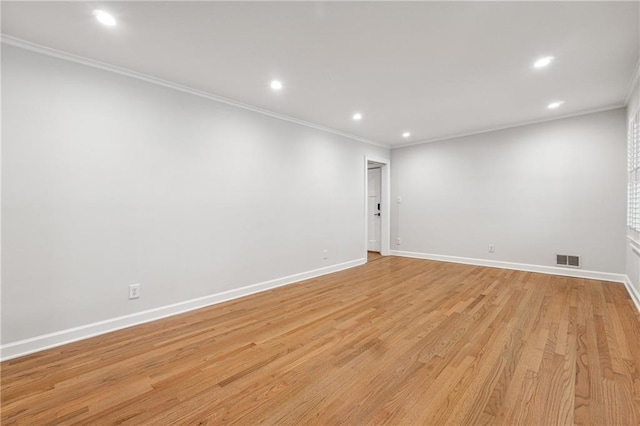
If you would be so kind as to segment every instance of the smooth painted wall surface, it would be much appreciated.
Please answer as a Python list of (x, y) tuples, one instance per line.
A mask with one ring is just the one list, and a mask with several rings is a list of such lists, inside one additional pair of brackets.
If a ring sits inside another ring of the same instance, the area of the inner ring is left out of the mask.
[[(4, 45), (2, 51), (2, 226), (2, 343), (7, 343), (315, 269), (363, 258), (365, 155), (389, 159), (389, 150), (113, 73)], [(128, 301), (128, 285), (141, 283), (141, 298)], [(323, 249), (329, 250), (329, 258), (323, 261)]]
[[(602, 272), (625, 273), (626, 194), (626, 112), (623, 108), (614, 110), (460, 138), (392, 150), (392, 201), (401, 196), (402, 204), (392, 203), (392, 245), (395, 250), (548, 266), (555, 266), (555, 253), (582, 255), (583, 269)], [(495, 253), (488, 253), (489, 244), (495, 245)], [(401, 245), (395, 245), (397, 236), (402, 238)]]
[[(626, 273), (630, 281), (637, 291), (640, 293), (640, 256), (634, 252), (630, 241), (625, 241), (626, 247)], [(626, 127), (631, 120), (631, 118), (640, 108), (640, 81), (636, 81), (635, 86), (632, 90), (632, 94), (627, 107), (627, 119), (625, 125)], [(640, 233), (633, 230), (627, 227), (627, 233), (634, 241), (640, 241)]]

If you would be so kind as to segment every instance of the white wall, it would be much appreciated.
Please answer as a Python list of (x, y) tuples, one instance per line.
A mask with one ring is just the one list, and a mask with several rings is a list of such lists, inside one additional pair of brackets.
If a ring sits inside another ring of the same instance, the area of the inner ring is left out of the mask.
[[(389, 159), (389, 150), (98, 69), (2, 45), (2, 344), (136, 313), (261, 282), (355, 261), (363, 257), (365, 155)], [(626, 146), (625, 109), (611, 111), (392, 150), (392, 200), (401, 195), (403, 204), (392, 203), (392, 248), (402, 251), (553, 266), (555, 252), (583, 255), (583, 269), (615, 273), (625, 272)], [(627, 248), (626, 272), (640, 290), (640, 264)], [(132, 301), (127, 300), (128, 284), (142, 283), (142, 298)], [(487, 253), (487, 244), (496, 244), (496, 253)], [(329, 249), (329, 260), (322, 260), (322, 250)], [(638, 89), (629, 107), (638, 103)]]
[[(581, 254), (584, 270), (621, 274), (625, 272), (626, 180), (626, 143), (625, 108), (609, 111), (392, 150), (392, 200), (402, 196), (402, 204), (393, 204), (392, 248), (402, 251), (555, 267), (555, 253)], [(495, 253), (488, 253), (488, 244), (495, 244)], [(397, 236), (402, 238), (402, 245), (395, 245)]]
[[(365, 155), (389, 159), (389, 150), (120, 75), (5, 45), (2, 52), (2, 226), (2, 344), (225, 291), (231, 289), (363, 258)], [(128, 301), (128, 284), (141, 283), (141, 299)], [(323, 249), (329, 249), (329, 260), (322, 260)]]

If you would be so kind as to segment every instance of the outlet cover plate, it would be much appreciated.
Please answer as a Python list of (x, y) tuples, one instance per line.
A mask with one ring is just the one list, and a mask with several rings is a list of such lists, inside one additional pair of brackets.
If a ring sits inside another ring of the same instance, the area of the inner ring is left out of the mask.
[(134, 284), (131, 284), (129, 287), (129, 299), (136, 299), (140, 297), (140, 284), (138, 283)]

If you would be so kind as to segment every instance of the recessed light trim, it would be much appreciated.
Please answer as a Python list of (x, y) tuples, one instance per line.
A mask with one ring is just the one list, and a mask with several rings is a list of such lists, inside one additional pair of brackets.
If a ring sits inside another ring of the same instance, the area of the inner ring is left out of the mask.
[(278, 91), (282, 89), (283, 87), (283, 85), (281, 81), (277, 80), (273, 80), (270, 82), (270, 86), (272, 90)]
[(352, 117), (353, 120), (358, 121), (362, 119), (362, 114), (360, 113), (354, 113)]
[(411, 133), (407, 131), (405, 132), (403, 132), (402, 135), (403, 138), (407, 138), (411, 136)]
[(563, 105), (564, 103), (564, 101), (554, 101), (549, 104), (547, 108), (550, 109), (556, 109)]
[(548, 56), (540, 58), (534, 62), (534, 68), (541, 69), (539, 68), (544, 68), (551, 64), (555, 58), (553, 57), (555, 56)]
[(110, 14), (104, 11), (100, 10), (94, 10), (93, 13), (94, 17), (102, 24), (108, 26), (114, 26), (118, 23), (117, 22), (114, 17)]

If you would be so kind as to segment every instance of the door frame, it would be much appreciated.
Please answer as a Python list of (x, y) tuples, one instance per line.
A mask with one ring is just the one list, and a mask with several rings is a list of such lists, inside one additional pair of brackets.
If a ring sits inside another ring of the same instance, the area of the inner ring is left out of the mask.
[(364, 160), (364, 188), (363, 193), (364, 209), (364, 223), (363, 254), (366, 262), (368, 249), (368, 222), (369, 218), (368, 213), (368, 162), (374, 162), (380, 164), (381, 176), (381, 191), (380, 242), (380, 254), (384, 256), (390, 255), (390, 164), (390, 160), (382, 158), (374, 157), (365, 155)]

